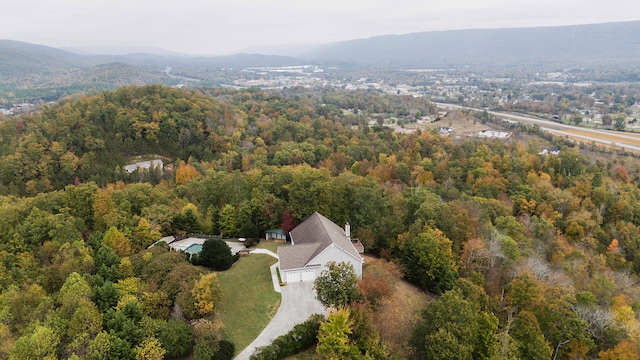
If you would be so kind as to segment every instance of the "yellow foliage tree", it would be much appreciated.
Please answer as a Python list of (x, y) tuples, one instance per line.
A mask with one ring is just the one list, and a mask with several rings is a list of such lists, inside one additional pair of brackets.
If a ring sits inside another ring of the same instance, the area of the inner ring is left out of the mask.
[(121, 294), (126, 295), (133, 295), (135, 296), (142, 287), (142, 282), (140, 278), (136, 277), (129, 277), (119, 280), (114, 286), (119, 290)]
[(117, 310), (115, 311), (120, 311), (130, 302), (139, 302), (137, 296), (130, 294), (124, 294), (119, 300), (115, 308)]
[(614, 347), (605, 351), (600, 351), (598, 359), (601, 360), (640, 360), (640, 352), (637, 344), (629, 340), (623, 340)]
[(638, 338), (640, 335), (640, 321), (637, 320), (635, 312), (631, 306), (633, 300), (630, 296), (623, 293), (615, 296), (611, 299), (613, 303), (611, 309), (617, 323), (625, 329), (631, 338)]
[(194, 285), (191, 292), (195, 300), (195, 306), (200, 314), (203, 316), (210, 314), (214, 309), (221, 296), (221, 290), (216, 273), (211, 273), (207, 274), (203, 274), (197, 282)]
[(326, 359), (335, 360), (349, 358), (358, 351), (351, 342), (349, 337), (352, 333), (353, 322), (349, 317), (350, 313), (348, 309), (343, 308), (336, 311), (329, 315), (328, 321), (320, 324), (320, 328), (318, 334), (318, 345), (315, 351)]
[(141, 249), (145, 249), (162, 237), (159, 225), (153, 226), (148, 220), (144, 218), (140, 218), (137, 225), (133, 230), (133, 242), (136, 248)]
[(103, 245), (108, 247), (116, 253), (120, 258), (127, 256), (131, 253), (131, 246), (130, 242), (123, 233), (119, 231), (116, 227), (112, 226), (105, 234), (102, 241)]
[(188, 210), (192, 210), (191, 211), (196, 217), (199, 216), (198, 208), (192, 203), (188, 203), (182, 207), (181, 212), (182, 214), (186, 214)]
[(128, 277), (132, 277), (134, 276), (133, 265), (129, 257), (123, 257), (121, 260), (120, 264), (118, 266), (118, 270), (123, 273), (124, 276)]
[(161, 344), (157, 339), (153, 337), (149, 337), (142, 342), (135, 350), (136, 354), (136, 360), (160, 360), (164, 359), (166, 351)]
[(192, 165), (181, 162), (181, 164), (177, 167), (176, 172), (176, 185), (183, 185), (194, 179), (198, 178), (200, 175), (196, 168)]

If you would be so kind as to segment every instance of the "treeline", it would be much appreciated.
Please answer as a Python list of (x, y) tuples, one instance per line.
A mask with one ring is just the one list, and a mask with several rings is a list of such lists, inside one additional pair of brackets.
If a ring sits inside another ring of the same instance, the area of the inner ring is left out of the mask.
[[(342, 104), (326, 97), (341, 97), (333, 90), (272, 93), (255, 90), (204, 89), (198, 93), (153, 86), (123, 89), (90, 98), (81, 98), (0, 124), (3, 143), (1, 164), (3, 192), (16, 195), (39, 191), (42, 183), (48, 191), (30, 197), (0, 196), (0, 290), (0, 320), (9, 345), (0, 349), (5, 355), (40, 336), (58, 341), (53, 355), (88, 358), (93, 341), (105, 330), (112, 344), (127, 340), (130, 357), (146, 341), (160, 340), (162, 350), (170, 351), (157, 333), (128, 338), (114, 319), (137, 326), (147, 317), (165, 320), (159, 328), (170, 326), (167, 312), (178, 304), (188, 318), (200, 318), (193, 296), (195, 286), (207, 273), (159, 249), (143, 251), (163, 234), (196, 232), (249, 237), (262, 236), (265, 230), (302, 220), (316, 210), (340, 225), (348, 221), (369, 252), (402, 265), (405, 277), (422, 289), (441, 296), (427, 306), (415, 331), (398, 350), (404, 356), (435, 358), (449, 354), (456, 359), (486, 357), (546, 359), (594, 358), (613, 359), (622, 353), (638, 357), (640, 295), (636, 277), (640, 269), (640, 168), (635, 160), (591, 161), (576, 149), (563, 146), (558, 156), (540, 156), (537, 143), (467, 140), (459, 144), (428, 130), (407, 135), (368, 125), (370, 110), (344, 112), (351, 98), (366, 102), (368, 95), (345, 93)], [(103, 314), (104, 323), (88, 329), (82, 344), (72, 344), (70, 312), (61, 314), (68, 282), (79, 283), (87, 295), (82, 303)], [(176, 161), (174, 170), (151, 183), (114, 182), (129, 155), (156, 154)], [(50, 164), (75, 158), (78, 164), (61, 177)], [(162, 311), (150, 313), (144, 294), (157, 292)], [(106, 302), (99, 301), (103, 285), (119, 291)], [(125, 293), (135, 297), (143, 315), (122, 299)], [(161, 270), (151, 265), (159, 258), (176, 264)], [(136, 290), (122, 290), (121, 281), (137, 282)], [(189, 273), (184, 283), (163, 285)], [(411, 111), (430, 109), (411, 101)], [(56, 161), (53, 144), (64, 147)], [(14, 307), (28, 303), (32, 312)], [(98, 102), (105, 106), (82, 113)], [(211, 348), (224, 339), (217, 334)], [(188, 135), (189, 141), (170, 142)]]

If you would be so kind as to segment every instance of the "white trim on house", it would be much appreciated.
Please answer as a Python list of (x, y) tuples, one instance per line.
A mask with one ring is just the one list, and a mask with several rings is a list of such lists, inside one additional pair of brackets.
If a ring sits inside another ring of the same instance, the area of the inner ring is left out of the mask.
[(335, 247), (335, 248), (339, 249), (361, 263), (364, 263), (364, 259), (361, 257), (356, 258), (356, 257), (351, 254), (350, 253), (334, 243), (331, 244), (324, 249), (318, 254), (314, 257), (309, 260), (308, 263), (311, 263), (326, 252), (328, 250)]

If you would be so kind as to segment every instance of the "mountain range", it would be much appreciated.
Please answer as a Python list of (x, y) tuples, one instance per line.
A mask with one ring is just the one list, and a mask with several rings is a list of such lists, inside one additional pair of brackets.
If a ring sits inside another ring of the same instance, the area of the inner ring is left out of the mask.
[(307, 52), (303, 56), (317, 61), (334, 60), (382, 66), (423, 67), (491, 65), (581, 64), (626, 60), (640, 60), (640, 21), (554, 27), (464, 30), (416, 33), (402, 35), (390, 35), (347, 41), (325, 45)]
[[(394, 69), (404, 68), (493, 67), (525, 66), (530, 67), (553, 66), (622, 66), (632, 70), (640, 68), (640, 21), (554, 27), (463, 30), (416, 33), (401, 35), (388, 35), (321, 45), (297, 46), (300, 50), (295, 57), (278, 55), (271, 50), (268, 55), (258, 54), (240, 54), (213, 57), (184, 55), (158, 49), (124, 55), (95, 55), (100, 48), (71, 49), (72, 51), (8, 40), (0, 40), (0, 91), (16, 92), (26, 89), (58, 89), (63, 87), (98, 89), (112, 88), (128, 84), (161, 83), (171, 85), (189, 79), (198, 79), (201, 85), (223, 84), (225, 80), (220, 74), (221, 69), (238, 69), (261, 66), (287, 66), (307, 64), (326, 65), (348, 65), (350, 69), (359, 68)], [(292, 55), (292, 48), (283, 47), (281, 51)], [(62, 94), (58, 91), (52, 91), (52, 99)], [(114, 49), (101, 49), (114, 54)], [(173, 75), (167, 72), (168, 67), (173, 69)], [(0, 104), (3, 99), (0, 93)]]

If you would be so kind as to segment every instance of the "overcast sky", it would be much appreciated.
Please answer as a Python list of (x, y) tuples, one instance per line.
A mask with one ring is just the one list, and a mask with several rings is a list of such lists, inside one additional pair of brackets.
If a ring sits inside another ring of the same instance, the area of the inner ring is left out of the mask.
[(52, 0), (2, 0), (0, 6), (0, 39), (18, 40), (57, 47), (97, 46), (156, 47), (183, 53), (214, 55), (229, 54), (265, 46), (297, 44), (314, 44), (370, 37), (378, 35), (457, 29), (521, 27), (596, 23), (619, 21), (640, 20), (640, 1), (636, 0), (321, 0)]

